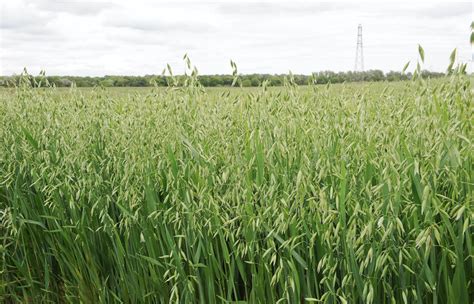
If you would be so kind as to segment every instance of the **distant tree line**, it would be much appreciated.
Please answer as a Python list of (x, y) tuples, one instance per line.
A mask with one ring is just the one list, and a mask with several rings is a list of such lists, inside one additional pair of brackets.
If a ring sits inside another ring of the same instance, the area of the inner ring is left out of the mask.
[[(166, 86), (172, 82), (170, 76), (149, 75), (141, 76), (111, 76), (107, 75), (102, 77), (76, 76), (47, 76), (43, 77), (50, 83), (58, 87), (69, 87), (73, 84), (78, 87), (93, 87), (97, 86), (110, 87), (133, 87)], [(297, 85), (306, 85), (311, 83), (324, 84), (331, 83), (354, 82), (398, 81), (410, 79), (412, 74), (393, 71), (386, 73), (380, 70), (369, 70), (362, 72), (355, 72), (351, 71), (345, 72), (324, 71), (315, 73), (311, 75), (292, 75), (290, 76)], [(260, 86), (264, 81), (269, 86), (280, 86), (284, 84), (285, 79), (289, 79), (290, 75), (284, 74), (248, 74), (246, 75), (239, 75), (239, 80), (238, 84), (244, 87), (255, 87)], [(201, 75), (197, 78), (201, 84), (206, 87), (212, 87), (231, 86), (234, 80), (234, 76), (230, 75)], [(0, 76), (0, 86), (7, 87), (12, 87), (18, 85), (20, 80), (20, 75), (12, 76)], [(434, 72), (425, 70), (421, 73), (424, 78), (435, 78), (444, 76), (444, 73)], [(179, 76), (174, 76), (173, 83), (178, 85), (183, 84), (186, 76), (181, 75)], [(35, 77), (29, 77), (33, 86), (40, 82), (40, 76)], [(42, 82), (44, 85), (44, 78)]]

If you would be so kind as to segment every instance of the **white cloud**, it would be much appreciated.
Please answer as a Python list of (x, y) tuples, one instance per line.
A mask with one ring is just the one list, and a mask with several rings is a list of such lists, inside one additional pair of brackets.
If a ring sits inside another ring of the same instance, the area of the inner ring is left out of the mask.
[(103, 25), (111, 27), (126, 28), (144, 31), (151, 31), (160, 34), (164, 32), (199, 32), (212, 30), (212, 25), (198, 20), (180, 19), (182, 20), (167, 20), (167, 18), (143, 12), (139, 14), (128, 16), (128, 13), (123, 12), (107, 16), (103, 24)]
[(74, 15), (96, 15), (104, 11), (115, 8), (119, 5), (106, 1), (92, 1), (70, 0), (34, 0), (33, 4), (37, 9), (48, 12), (57, 13), (66, 13)]
[(2, 2), (0, 16), (0, 74), (19, 73), (25, 65), (33, 74), (44, 68), (48, 74), (79, 75), (129, 74), (138, 75), (159, 73), (168, 62), (179, 72), (183, 70), (182, 55), (187, 52), (202, 73), (230, 73), (229, 59), (236, 61), (241, 73), (285, 73), (291, 70), (296, 73), (308, 73), (321, 70), (351, 70), (354, 64), (357, 25), (362, 22), (364, 29), (364, 50), (366, 69), (400, 70), (407, 60), (416, 60), (418, 43), (422, 44), (426, 53), (425, 67), (440, 71), (446, 68), (451, 50), (457, 46), (461, 60), (470, 60), (472, 55), (469, 40), (472, 11), (470, 2), (431, 1), (377, 2), (347, 2), (229, 1), (212, 2), (194, 1), (151, 1), (147, 0), (125, 1), (19, 0)]
[(9, 3), (2, 3), (0, 14), (0, 29), (13, 29), (22, 30), (29, 29), (42, 26), (48, 23), (48, 16), (41, 12), (36, 10), (33, 5), (20, 1), (16, 2)]
[(229, 14), (233, 15), (237, 14), (242, 15), (281, 15), (316, 15), (329, 12), (335, 12), (348, 9), (355, 7), (355, 5), (351, 3), (331, 2), (303, 2), (297, 3), (285, 2), (281, 3), (275, 2), (250, 2), (237, 1), (233, 2), (228, 2), (218, 5), (218, 11), (225, 14)]

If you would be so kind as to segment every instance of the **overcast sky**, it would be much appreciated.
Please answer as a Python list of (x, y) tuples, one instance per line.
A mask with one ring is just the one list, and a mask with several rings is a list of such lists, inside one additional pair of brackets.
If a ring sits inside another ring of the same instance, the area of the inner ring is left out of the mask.
[(48, 75), (134, 75), (159, 74), (168, 62), (178, 74), (184, 71), (183, 56), (186, 52), (201, 74), (231, 73), (230, 58), (236, 62), (240, 73), (285, 73), (289, 71), (306, 74), (322, 70), (345, 71), (354, 69), (358, 23), (363, 25), (365, 69), (400, 70), (408, 60), (416, 61), (418, 42), (425, 48), (425, 68), (442, 72), (446, 69), (450, 52), (457, 47), (460, 60), (469, 61), (473, 57), (469, 39), (473, 11), (471, 2), (435, 1), (354, 1), (350, 2), (294, 1), (181, 1), (163, 1), (135, 0), (131, 1), (17, 0), (12, 1), (0, 0), (0, 75), (20, 73), (25, 66), (33, 75), (44, 69)]

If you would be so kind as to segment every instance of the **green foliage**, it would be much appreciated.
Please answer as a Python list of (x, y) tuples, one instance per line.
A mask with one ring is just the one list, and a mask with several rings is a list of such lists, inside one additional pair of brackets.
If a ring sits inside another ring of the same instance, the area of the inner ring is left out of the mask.
[[(167, 69), (166, 72), (170, 75), (122, 76), (88, 77), (70, 76), (45, 76), (48, 81), (58, 87), (70, 87), (73, 82), (78, 87), (94, 87), (98, 86), (115, 87), (148, 87), (157, 86), (164, 87), (172, 83), (176, 86), (185, 86), (186, 75), (171, 75)], [(307, 75), (293, 75), (296, 84), (301, 85), (306, 85), (310, 83), (317, 83), (321, 84), (332, 83), (353, 82), (394, 81), (406, 80), (411, 78), (411, 73), (406, 74), (404, 69), (402, 73), (394, 71), (389, 72), (385, 74), (379, 70), (371, 70), (363, 72), (340, 72), (324, 71)], [(245, 82), (249, 86), (256, 87), (261, 85), (264, 81), (268, 81), (268, 86), (281, 86), (289, 75), (283, 74), (276, 75), (264, 74), (252, 74), (246, 75), (236, 74), (234, 75), (201, 75), (197, 76), (197, 80), (205, 87), (213, 87), (230, 86)], [(0, 76), (0, 87), (11, 87), (18, 86), (19, 82), (21, 76)], [(431, 78), (436, 78), (444, 76), (444, 74), (430, 71), (422, 71), (425, 76)], [(35, 77), (30, 76), (33, 85)]]
[(472, 22), (471, 25), (471, 33), (470, 40), (471, 44), (474, 44), (474, 22)]
[(424, 50), (421, 45), (418, 45), (418, 50), (421, 61), (424, 62), (425, 55)]
[[(311, 302), (334, 303), (473, 303), (473, 194), (474, 180), (473, 95), (467, 79), (457, 67), (450, 77), (435, 80), (298, 87), (299, 75), (290, 75), (281, 88), (267, 88), (268, 78), (261, 89), (226, 88), (202, 90), (194, 80), (198, 72), (188, 76), (185, 87), (152, 88), (143, 92), (118, 95), (108, 88), (58, 90), (48, 84), (44, 75), (38, 78), (46, 89), (32, 89), (31, 76), (23, 75), (16, 90), (0, 90), (0, 301), (7, 303), (296, 303)], [(337, 74), (319, 74), (331, 81)]]
[(447, 71), (448, 74), (452, 74), (453, 70), (453, 67), (455, 63), (457, 51), (457, 49), (455, 49), (451, 52), (450, 57), (450, 62), (448, 66)]
[(402, 74), (404, 74), (409, 66), (410, 65), (410, 61), (408, 61), (404, 66), (402, 70)]

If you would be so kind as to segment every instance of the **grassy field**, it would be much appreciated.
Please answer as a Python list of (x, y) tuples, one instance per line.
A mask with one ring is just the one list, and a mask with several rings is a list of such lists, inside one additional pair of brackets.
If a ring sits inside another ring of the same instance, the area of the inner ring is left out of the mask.
[(176, 303), (307, 303), (472, 303), (474, 296), (473, 198), (474, 180), (474, 103), (468, 77), (456, 76), (439, 80), (298, 87), (290, 84), (279, 88), (227, 88), (203, 90), (195, 87), (161, 89), (32, 89), (26, 86), (0, 92), (0, 301), (8, 303)]

